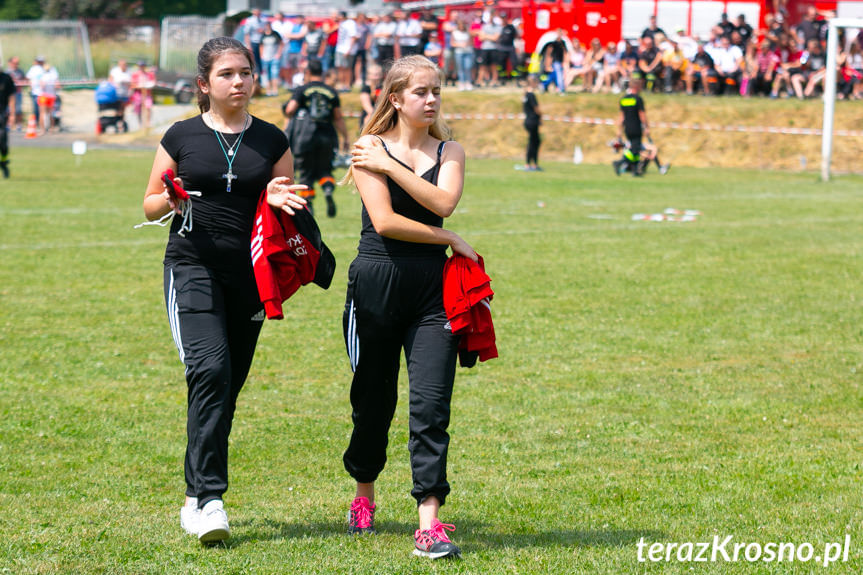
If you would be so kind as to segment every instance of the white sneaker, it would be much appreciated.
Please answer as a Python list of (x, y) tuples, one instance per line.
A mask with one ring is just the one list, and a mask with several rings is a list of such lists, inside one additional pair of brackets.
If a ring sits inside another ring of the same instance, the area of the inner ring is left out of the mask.
[(216, 543), (224, 540), (230, 537), (230, 530), (227, 515), (225, 511), (221, 500), (211, 500), (200, 510), (200, 516), (198, 532), (198, 538), (201, 543), (206, 544)]
[(199, 531), (198, 531), (200, 519), (200, 511), (198, 508), (198, 503), (197, 498), (189, 498), (181, 509), (180, 512), (180, 518), (181, 526), (188, 534), (197, 536)]

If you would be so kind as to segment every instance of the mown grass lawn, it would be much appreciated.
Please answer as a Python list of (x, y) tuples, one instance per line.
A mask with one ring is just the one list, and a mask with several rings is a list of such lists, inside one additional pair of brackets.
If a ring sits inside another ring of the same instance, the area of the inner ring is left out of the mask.
[[(0, 573), (854, 573), (863, 569), (861, 511), (863, 329), (861, 323), (862, 177), (845, 176), (821, 185), (813, 174), (675, 168), (666, 177), (616, 178), (608, 165), (547, 164), (544, 174), (517, 173), (505, 160), (469, 160), (465, 197), (450, 223), (485, 257), (496, 293), (493, 308), (501, 358), (457, 373), (449, 469), (453, 492), (443, 512), (465, 554), (461, 562), (426, 563), (410, 555), (415, 519), (408, 466), (406, 401), (400, 403), (392, 431), (389, 464), (379, 482), (378, 536), (354, 540), (343, 534), (352, 485), (340, 462), (350, 431), (348, 395), (350, 372), (340, 331), (345, 279), (359, 231), (359, 196), (338, 190), (339, 216), (320, 223), (339, 264), (331, 290), (309, 286), (288, 302), (286, 320), (266, 324), (236, 418), (231, 445), (231, 487), (225, 498), (235, 536), (225, 547), (205, 549), (179, 529), (186, 389), (163, 309), (160, 273), (166, 230), (131, 227), (143, 219), (140, 205), (152, 152), (93, 150), (78, 167), (68, 150), (16, 149), (11, 179), (0, 185)], [(826, 567), (814, 562), (723, 561), (704, 563), (680, 561), (638, 562), (638, 543), (706, 542), (733, 535), (733, 543), (809, 542), (820, 557), (827, 543), (843, 541), (850, 536), (849, 559)], [(700, 210), (697, 222), (633, 222), (632, 214), (661, 212), (667, 208)]]

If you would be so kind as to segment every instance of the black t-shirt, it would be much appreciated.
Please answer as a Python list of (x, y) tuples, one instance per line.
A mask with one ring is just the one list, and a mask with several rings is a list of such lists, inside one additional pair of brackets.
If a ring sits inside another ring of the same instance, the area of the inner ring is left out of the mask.
[(714, 68), (714, 62), (711, 56), (706, 51), (697, 52), (693, 58), (692, 62), (698, 70), (706, 70)]
[(636, 94), (626, 93), (620, 100), (619, 104), (624, 120), (624, 131), (627, 136), (640, 136), (642, 132), (642, 127), (640, 113), (644, 111), (644, 103), (640, 95)]
[[(369, 95), (373, 108), (376, 104), (382, 89), (382, 84), (378, 84), (373, 90), (368, 84), (363, 84), (361, 88), (361, 92)], [(367, 114), (364, 108), (360, 113), (359, 124), (361, 130), (363, 126), (367, 115)]]
[[(650, 66), (654, 61), (659, 53), (658, 49), (655, 47), (649, 48), (651, 49), (644, 50), (639, 53), (639, 61), (645, 63), (645, 65)], [(660, 62), (654, 67), (657, 67), (662, 63)]]
[[(226, 191), (228, 163), (215, 132), (206, 125), (200, 115), (190, 119), (175, 123), (162, 138), (161, 145), (178, 165), (177, 175), (181, 178), (185, 190), (202, 192), (200, 197), (192, 196), (192, 232), (185, 232), (185, 237), (178, 235), (182, 218), (174, 216), (165, 257), (166, 261), (194, 262), (216, 269), (228, 270), (251, 266), (250, 253), (250, 240), (258, 198), (272, 177), (273, 166), (288, 150), (287, 139), (282, 130), (272, 124), (253, 118), (233, 156), (232, 172), (236, 177), (231, 186), (231, 192)], [(223, 133), (229, 144), (233, 145), (240, 135)]]
[[(438, 26), (438, 18), (433, 14), (423, 14), (420, 18), (421, 24), (435, 24), (435, 31)], [(428, 43), (430, 35), (432, 31), (424, 27), (420, 37), (420, 45), (423, 46)]]
[(745, 23), (744, 24), (735, 28), (735, 31), (737, 31), (741, 38), (741, 42), (739, 45), (744, 48), (748, 43), (752, 36), (753, 32), (752, 27)]
[(11, 96), (14, 96), (17, 90), (13, 78), (7, 73), (0, 70), (0, 115), (5, 115), (8, 111), (9, 100)]
[(333, 122), (335, 109), (340, 107), (340, 98), (335, 89), (321, 81), (313, 81), (295, 89), (292, 99), (296, 101), (300, 109), (308, 109), (309, 117), (317, 123), (317, 134), (322, 138), (338, 138)]
[(806, 41), (813, 39), (820, 39), (820, 35), (822, 24), (816, 20), (803, 20), (798, 25), (796, 29), (798, 36), (802, 35)]
[(826, 65), (826, 55), (823, 51), (821, 52), (812, 52), (806, 51), (805, 54), (807, 55), (805, 64), (807, 65), (807, 69), (814, 72), (823, 69)]
[(566, 45), (562, 39), (557, 39), (547, 44), (543, 49), (543, 56), (546, 52), (550, 52), (551, 58), (553, 62), (563, 62), (566, 49)]
[(523, 112), (525, 115), (524, 125), (529, 126), (538, 126), (541, 122), (541, 116), (537, 113), (538, 103), (536, 96), (533, 92), (525, 92), (522, 102)]
[(506, 24), (502, 27), (497, 43), (501, 48), (509, 48), (513, 47), (517, 34), (516, 28), (511, 24)]
[(659, 27), (653, 28), (649, 28), (644, 29), (642, 33), (641, 38), (649, 37), (654, 38), (657, 34), (661, 34), (667, 37), (667, 35), (663, 29)]
[[(445, 257), (446, 245), (429, 244), (405, 241), (385, 237), (378, 234), (375, 230), (365, 206), (362, 206), (362, 227), (358, 250), (360, 254), (379, 255), (394, 257), (421, 257), (438, 256)], [(430, 226), (443, 227), (443, 218), (421, 205), (392, 179), (387, 176), (387, 183), (394, 213)], [(440, 167), (440, 161), (445, 142), (441, 142), (437, 149), (437, 163), (419, 177), (436, 186)], [(409, 169), (403, 162), (390, 154), (391, 157)]]
[(324, 34), (320, 29), (316, 29), (307, 33), (305, 40), (307, 48), (307, 52), (310, 57), (316, 57), (319, 51), (321, 44), (324, 39)]

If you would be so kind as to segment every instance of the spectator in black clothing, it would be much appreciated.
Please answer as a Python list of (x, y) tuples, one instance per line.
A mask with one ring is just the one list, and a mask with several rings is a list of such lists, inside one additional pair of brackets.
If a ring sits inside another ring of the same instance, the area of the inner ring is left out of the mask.
[(662, 61), (662, 54), (654, 44), (654, 40), (652, 36), (646, 36), (642, 38), (637, 67), (638, 76), (644, 80), (646, 89), (652, 92), (657, 80), (661, 75)]
[[(541, 141), (539, 130), (541, 123), (541, 115), (540, 108), (535, 93), (536, 88), (538, 84), (538, 80), (536, 76), (532, 75), (528, 77), (525, 91), (522, 103), (523, 111), (525, 115), (524, 127), (528, 134), (528, 139), (526, 153), (526, 163), (523, 169), (526, 171), (542, 171), (538, 164), (538, 154)], [(517, 170), (523, 168), (517, 166)]]
[(518, 35), (517, 30), (506, 13), (501, 13), (500, 16), (503, 22), (503, 25), (497, 41), (497, 51), (499, 59), (498, 64), (504, 80), (508, 79), (511, 75), (515, 75), (518, 66), (516, 50), (514, 44), (515, 40)]
[(805, 48), (809, 40), (813, 39), (820, 40), (821, 36), (821, 28), (825, 22), (817, 20), (818, 13), (815, 5), (810, 5), (807, 10), (807, 14), (794, 30), (794, 34), (799, 47)]
[(652, 40), (657, 34), (661, 34), (666, 37), (668, 36), (662, 28), (658, 27), (656, 17), (654, 14), (649, 17), (649, 26), (643, 30), (641, 38), (645, 38), (650, 37)]
[(432, 33), (437, 33), (439, 23), (437, 18), (430, 10), (426, 9), (421, 14), (419, 19), (422, 30), (422, 33), (420, 37), (420, 46), (424, 47), (429, 41)]
[(362, 86), (360, 94), (360, 101), (362, 109), (359, 120), (359, 127), (360, 133), (365, 126), (366, 121), (371, 115), (374, 110), (379, 95), (382, 89), (383, 73), (383, 69), (379, 64), (374, 64), (369, 67), (368, 74), (368, 82)]
[(721, 15), (721, 19), (718, 25), (721, 30), (722, 36), (730, 38), (731, 33), (735, 30), (736, 26), (731, 22), (729, 21), (727, 12), (723, 12)]
[(735, 31), (740, 37), (740, 43), (735, 43), (745, 50), (745, 48), (749, 43), (753, 35), (753, 29), (745, 20), (745, 15), (741, 13), (737, 18), (736, 22)]
[(709, 53), (705, 51), (705, 42), (699, 42), (696, 54), (687, 67), (685, 77), (685, 81), (687, 93), (692, 95), (699, 86), (704, 95), (708, 95), (711, 78), (715, 79), (716, 75), (714, 62)]

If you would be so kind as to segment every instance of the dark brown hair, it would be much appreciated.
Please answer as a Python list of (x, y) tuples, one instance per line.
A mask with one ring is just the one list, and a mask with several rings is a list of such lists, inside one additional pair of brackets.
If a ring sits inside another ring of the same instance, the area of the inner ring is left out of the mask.
[(228, 53), (239, 53), (248, 60), (250, 67), (254, 73), (254, 58), (250, 50), (242, 43), (230, 37), (216, 37), (207, 41), (198, 52), (197, 59), (196, 94), (199, 109), (202, 113), (208, 111), (210, 107), (209, 96), (201, 91), (199, 83), (208, 83), (214, 62), (220, 57)]

